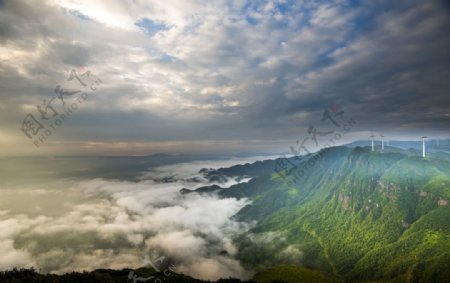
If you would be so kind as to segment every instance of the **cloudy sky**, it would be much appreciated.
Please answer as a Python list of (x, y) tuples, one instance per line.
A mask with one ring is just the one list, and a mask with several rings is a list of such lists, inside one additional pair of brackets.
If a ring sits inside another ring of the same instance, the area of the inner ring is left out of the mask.
[[(133, 154), (199, 152), (273, 151), (282, 149), (308, 133), (310, 124), (320, 131), (328, 121), (320, 121), (326, 108), (332, 113), (345, 112), (343, 120), (351, 118), (356, 122), (348, 136), (354, 139), (366, 139), (371, 130), (396, 138), (416, 137), (424, 134), (434, 137), (449, 137), (450, 113), (450, 6), (444, 1), (348, 1), (344, 0), (326, 1), (224, 1), (161, 1), (119, 0), (97, 1), (63, 0), (32, 1), (2, 0), (0, 4), (0, 155), (56, 154)], [(74, 113), (66, 113), (71, 106)]]

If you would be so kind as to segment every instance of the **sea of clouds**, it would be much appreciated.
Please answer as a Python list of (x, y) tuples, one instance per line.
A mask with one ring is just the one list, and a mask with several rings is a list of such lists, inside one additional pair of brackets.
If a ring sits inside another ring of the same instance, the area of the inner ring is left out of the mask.
[[(213, 194), (203, 195), (195, 193), (183, 195), (178, 192), (183, 188), (193, 189), (203, 186), (213, 184), (197, 172), (202, 168), (217, 168), (262, 159), (257, 157), (250, 159), (236, 159), (216, 161), (198, 161), (152, 168), (142, 174), (134, 181), (103, 179), (77, 180), (56, 180), (52, 186), (41, 187), (38, 183), (19, 190), (0, 189), (1, 198), (0, 205), (0, 271), (17, 267), (35, 267), (41, 272), (63, 273), (75, 270), (91, 270), (99, 268), (137, 268), (143, 266), (146, 258), (164, 257), (164, 261), (175, 266), (177, 271), (202, 279), (215, 279), (227, 277), (235, 277), (246, 278), (250, 275), (234, 257), (237, 251), (232, 240), (233, 236), (248, 229), (250, 224), (234, 221), (231, 217), (250, 202), (246, 199), (220, 198)], [(225, 187), (249, 180), (231, 179), (225, 183), (217, 184)], [(160, 182), (164, 178), (170, 178), (168, 182)]]

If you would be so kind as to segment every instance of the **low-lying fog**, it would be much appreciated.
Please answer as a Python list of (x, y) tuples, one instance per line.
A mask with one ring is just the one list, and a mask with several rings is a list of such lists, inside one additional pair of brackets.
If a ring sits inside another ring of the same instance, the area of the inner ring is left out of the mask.
[[(244, 199), (221, 199), (214, 195), (180, 194), (179, 190), (183, 188), (193, 189), (212, 184), (197, 172), (202, 168), (219, 168), (269, 158), (265, 157), (255, 157), (223, 160), (203, 161), (192, 161), (150, 168), (138, 174), (134, 180), (123, 180), (108, 178), (66, 178), (43, 182), (24, 182), (19, 186), (2, 185), (0, 192), (0, 270), (16, 267), (35, 267), (42, 273), (52, 272), (62, 273), (74, 270), (90, 270), (100, 268), (137, 268), (144, 265), (146, 257), (150, 259), (164, 257), (165, 262), (175, 265), (177, 271), (202, 279), (217, 279), (221, 277), (234, 277), (247, 278), (249, 274), (234, 257), (236, 249), (232, 242), (232, 236), (248, 228), (249, 223), (240, 223), (230, 220), (232, 216), (249, 202)], [(226, 187), (236, 184), (237, 180), (230, 180), (226, 183), (217, 184)], [(170, 182), (160, 182), (167, 176)], [(239, 182), (249, 181), (245, 179)]]

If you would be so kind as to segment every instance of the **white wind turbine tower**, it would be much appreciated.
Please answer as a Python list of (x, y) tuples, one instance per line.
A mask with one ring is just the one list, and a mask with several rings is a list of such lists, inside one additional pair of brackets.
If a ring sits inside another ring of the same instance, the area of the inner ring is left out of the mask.
[(424, 136), (420, 137), (422, 138), (422, 155), (424, 159), (425, 157), (425, 140), (427, 137), (428, 136)]
[(372, 133), (370, 137), (371, 137), (371, 147), (373, 153), (374, 150), (374, 137), (375, 137), (373, 133)]
[(382, 134), (380, 134), (381, 138), (382, 147), (382, 151), (384, 151), (384, 137), (386, 137)]

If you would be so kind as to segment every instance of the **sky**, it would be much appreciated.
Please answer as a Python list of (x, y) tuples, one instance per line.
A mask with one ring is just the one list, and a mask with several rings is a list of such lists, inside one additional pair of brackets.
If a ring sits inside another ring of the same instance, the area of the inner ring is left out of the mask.
[[(221, 1), (131, 1), (109, 0), (105, 1), (49, 0), (43, 1), (1, 0), (0, 8), (0, 155), (142, 155), (160, 152), (173, 153), (222, 153), (287, 151), (291, 145), (315, 132), (317, 136), (325, 138), (327, 132), (340, 133), (339, 143), (359, 139), (367, 139), (371, 132), (394, 139), (416, 139), (424, 135), (434, 138), (450, 138), (450, 5), (445, 1), (347, 1), (343, 0), (327, 1)], [(326, 111), (337, 120), (322, 119)], [(348, 121), (353, 121), (352, 125), (343, 130)]]

